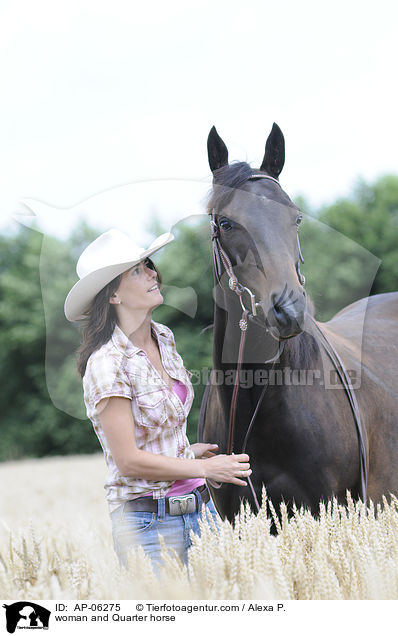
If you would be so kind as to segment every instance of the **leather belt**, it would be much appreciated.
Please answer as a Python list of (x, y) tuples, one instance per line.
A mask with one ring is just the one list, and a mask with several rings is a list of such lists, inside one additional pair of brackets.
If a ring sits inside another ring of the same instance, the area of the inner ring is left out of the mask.
[[(165, 497), (165, 512), (174, 516), (194, 512), (198, 510), (198, 501), (195, 493), (192, 492), (184, 495)], [(158, 500), (150, 497), (140, 497), (133, 500), (128, 500), (124, 505), (124, 511), (131, 511), (158, 512)], [(197, 489), (201, 494), (202, 503), (207, 503), (210, 499), (210, 495), (206, 483)]]

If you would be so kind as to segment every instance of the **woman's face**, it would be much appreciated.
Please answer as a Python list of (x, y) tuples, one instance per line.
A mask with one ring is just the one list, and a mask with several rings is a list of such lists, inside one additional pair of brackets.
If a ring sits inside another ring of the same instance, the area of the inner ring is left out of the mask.
[(163, 303), (163, 297), (159, 289), (156, 271), (151, 268), (151, 263), (149, 259), (145, 259), (122, 274), (120, 284), (118, 288), (111, 298), (109, 302), (119, 305), (119, 300), (123, 309), (140, 310), (148, 310), (153, 309)]

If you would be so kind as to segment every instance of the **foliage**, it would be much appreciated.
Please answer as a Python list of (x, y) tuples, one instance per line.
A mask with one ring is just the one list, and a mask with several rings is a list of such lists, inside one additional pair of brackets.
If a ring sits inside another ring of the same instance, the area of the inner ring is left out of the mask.
[[(372, 185), (366, 184), (363, 180), (358, 181), (351, 196), (339, 199), (334, 203), (306, 216), (302, 230), (302, 242), (303, 252), (306, 262), (302, 269), (307, 278), (307, 287), (309, 294), (314, 300), (318, 318), (325, 320), (345, 306), (364, 296), (398, 290), (398, 252), (396, 248), (398, 241), (398, 176), (388, 175), (379, 179)], [(309, 212), (305, 201), (300, 201), (304, 211)]]
[[(62, 309), (65, 290), (73, 283), (73, 264), (72, 251), (82, 239), (84, 233), (89, 234), (87, 228), (82, 228), (64, 244), (56, 239), (44, 237), (37, 231), (22, 227), (15, 237), (1, 237), (0, 264), (0, 381), (2, 389), (0, 395), (1, 429), (2, 444), (0, 450), (0, 459), (15, 459), (25, 456), (41, 456), (57, 453), (72, 453), (92, 451), (97, 448), (86, 423), (70, 417), (67, 413), (55, 407), (49, 398), (45, 364), (45, 358), (48, 347), (42, 291), (46, 290), (46, 321), (56, 331), (58, 342), (70, 353), (76, 348), (71, 348), (70, 333), (64, 319), (56, 325), (52, 322)], [(44, 277), (55, 282), (49, 286), (46, 280), (40, 279), (39, 263), (44, 239), (54, 255), (51, 266)], [(57, 375), (61, 388), (70, 399), (74, 399), (68, 392), (71, 384), (70, 371), (61, 366)], [(55, 372), (49, 365), (47, 372)]]

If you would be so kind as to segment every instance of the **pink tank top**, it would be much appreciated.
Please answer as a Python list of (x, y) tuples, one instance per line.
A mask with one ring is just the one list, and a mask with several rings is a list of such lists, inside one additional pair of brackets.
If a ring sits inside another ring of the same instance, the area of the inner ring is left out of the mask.
[(180, 381), (175, 379), (172, 389), (175, 393), (180, 399), (182, 403), (186, 403), (185, 402), (187, 395), (187, 387)]
[[(167, 493), (167, 496), (176, 496), (186, 494), (197, 488), (205, 483), (205, 480), (201, 478), (194, 478), (190, 479), (176, 480), (172, 485)], [(183, 383), (178, 380), (175, 380), (172, 389), (175, 393), (180, 399), (184, 404), (188, 393), (187, 388)], [(151, 492), (141, 496), (152, 496), (152, 492)]]

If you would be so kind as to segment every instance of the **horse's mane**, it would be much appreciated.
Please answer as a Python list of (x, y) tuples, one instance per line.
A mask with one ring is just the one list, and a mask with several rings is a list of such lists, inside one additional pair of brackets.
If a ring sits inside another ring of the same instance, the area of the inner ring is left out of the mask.
[(319, 354), (320, 346), (315, 336), (305, 331), (300, 334), (286, 341), (285, 340), (284, 355), (284, 366), (289, 365), (293, 369), (308, 369), (315, 368), (314, 364)]

